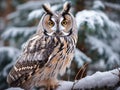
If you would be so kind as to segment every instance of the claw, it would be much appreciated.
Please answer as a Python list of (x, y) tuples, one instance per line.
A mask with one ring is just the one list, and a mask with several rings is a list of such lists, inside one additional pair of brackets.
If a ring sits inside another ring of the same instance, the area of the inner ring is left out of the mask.
[(39, 82), (39, 85), (38, 82), (36, 86), (40, 89), (36, 89), (38, 90), (54, 90), (59, 86), (60, 86), (59, 82), (55, 79), (50, 79), (48, 80), (44, 80)]

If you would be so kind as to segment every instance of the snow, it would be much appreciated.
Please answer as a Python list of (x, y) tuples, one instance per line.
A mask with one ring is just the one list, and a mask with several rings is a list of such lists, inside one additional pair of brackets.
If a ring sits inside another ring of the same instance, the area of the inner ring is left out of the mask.
[[(96, 37), (91, 36), (87, 36), (86, 43), (89, 43), (91, 46), (90, 50), (91, 49), (92, 50), (96, 50), (97, 48), (98, 53), (101, 55), (103, 55), (105, 51), (103, 50), (107, 48), (108, 48), (105, 44), (99, 40), (97, 39), (96, 38)], [(91, 41), (92, 41), (92, 42), (91, 43)], [(108, 50), (109, 50), (110, 49), (108, 49)], [(108, 53), (109, 53), (109, 52), (108, 51)]]
[[(76, 18), (78, 28), (79, 32), (82, 32), (82, 29), (85, 33), (85, 36), (88, 38), (85, 38), (85, 42), (86, 42), (88, 47), (92, 50), (97, 50), (99, 56), (103, 57), (98, 59), (100, 60), (103, 59), (105, 63), (110, 68), (108, 69), (115, 67), (116, 65), (120, 65), (120, 55), (117, 53), (120, 53), (120, 24), (116, 23), (109, 19), (107, 15), (103, 12), (99, 10), (95, 10), (95, 9), (93, 10), (84, 10), (80, 12), (77, 13), (75, 18)], [(102, 3), (100, 1), (96, 1), (94, 2), (100, 4), (100, 2), (102, 7)], [(97, 6), (96, 7), (97, 9)]]
[(112, 3), (108, 2), (110, 3), (106, 2), (105, 1), (105, 5), (116, 10), (120, 11), (120, 5), (116, 3)]
[[(79, 81), (78, 82), (75, 86), (76, 88), (80, 86), (80, 88), (86, 88), (87, 90), (88, 87), (91, 88), (95, 86), (99, 88), (105, 86), (105, 85), (108, 86), (115, 86), (113, 85), (117, 84), (118, 80), (119, 82), (119, 77), (118, 76), (113, 74), (113, 71), (109, 72), (110, 71), (102, 73), (98, 71), (99, 72), (97, 72), (91, 76), (88, 76), (84, 78)], [(115, 69), (114, 73), (116, 71)], [(90, 83), (86, 83), (89, 82), (90, 81)], [(102, 78), (103, 77), (105, 78)]]
[[(71, 90), (71, 86), (73, 85), (73, 82), (67, 81), (69, 82), (65, 81), (60, 81), (60, 86), (56, 89), (59, 90)], [(62, 84), (62, 85), (61, 86), (61, 84)]]
[[(120, 65), (120, 54), (119, 56), (120, 50), (120, 28), (119, 24), (117, 24), (109, 19), (107, 15), (103, 12), (97, 9), (103, 9), (105, 8), (103, 4), (99, 1), (98, 0), (94, 2), (94, 6), (91, 8), (94, 10), (84, 10), (80, 12), (77, 13), (75, 19), (76, 17), (77, 25), (79, 30), (79, 32), (83, 26), (88, 27), (84, 30), (87, 37), (85, 40), (86, 46), (87, 44), (90, 48), (91, 49), (87, 51), (90, 52), (90, 50), (95, 50), (100, 56), (96, 62), (93, 61), (92, 58), (89, 57), (84, 53), (78, 49), (76, 49), (75, 54), (75, 63), (76, 61), (78, 65), (78, 68), (82, 66), (85, 62), (91, 63), (89, 69), (90, 70), (94, 72), (94, 69), (99, 70), (103, 70), (108, 69), (107, 67), (113, 68), (116, 64)], [(99, 87), (106, 86), (115, 86), (116, 83), (120, 80), (118, 76), (118, 70), (116, 69), (117, 70), (102, 72), (97, 72), (91, 76), (88, 76), (80, 80), (76, 81), (75, 80), (76, 83), (74, 87), (75, 89), (80, 88), (80, 89), (87, 88)], [(10, 19), (15, 19), (14, 22), (12, 21), (10, 22), (14, 23), (20, 23), (20, 25), (23, 23), (23, 26), (26, 26), (27, 24), (24, 25), (24, 23), (22, 22), (24, 14), (25, 13), (26, 13), (25, 16), (27, 16), (28, 12), (31, 11), (28, 17), (28, 20), (31, 20), (40, 18), (43, 14), (44, 11), (43, 10), (41, 7), (42, 4), (46, 2), (47, 2), (47, 0), (36, 0), (38, 1), (32, 0), (31, 2), (31, 0), (19, 6), (18, 5), (16, 11), (12, 13), (7, 16), (7, 19), (12, 20)], [(37, 29), (36, 26), (34, 27), (9, 27), (6, 30), (2, 35), (2, 37), (4, 40), (11, 39), (9, 40), (17, 39), (21, 39), (26, 40), (26, 37), (31, 36), (36, 30)], [(11, 62), (5, 66), (4, 67), (0, 73), (1, 76), (2, 74), (5, 78), (7, 75), (9, 70), (15, 62), (17, 55), (19, 55), (20, 51), (15, 48), (9, 47), (1, 47), (0, 50), (0, 65), (2, 61), (6, 62), (6, 60), (8, 60), (3, 58), (7, 57), (11, 59)], [(62, 86), (59, 86), (58, 90), (71, 90), (71, 86), (72, 87), (74, 82), (72, 82), (68, 81), (69, 82), (64, 81), (60, 81), (60, 85)], [(66, 1), (64, 0), (60, 1), (54, 0), (55, 1), (51, 0), (49, 1), (52, 5), (52, 10), (55, 11), (60, 9), (62, 5), (57, 2), (59, 2)], [(14, 88), (10, 88), (6, 90), (20, 90), (22, 89)], [(87, 32), (88, 30), (94, 32), (93, 36), (92, 34)], [(104, 36), (101, 39), (100, 34)], [(69, 68), (68, 74), (70, 72), (71, 72)], [(16, 43), (17, 44), (21, 45), (22, 44)], [(24, 48), (25, 47), (24, 44), (23, 47)], [(116, 88), (119, 90), (120, 88)], [(92, 52), (91, 55), (92, 57)]]
[(18, 87), (12, 87), (4, 90), (25, 90)]
[(17, 10), (31, 10), (36, 9), (41, 7), (42, 3), (43, 2), (45, 1), (29, 1), (21, 5), (19, 5), (17, 6)]
[(31, 12), (30, 13), (28, 16), (28, 20), (31, 20), (35, 18), (38, 19), (36, 18), (40, 18), (43, 13), (43, 9), (38, 9), (36, 10), (35, 10)]
[(82, 66), (83, 66), (83, 64), (87, 62), (90, 63), (92, 60), (82, 52), (80, 50), (76, 49), (75, 52), (75, 57), (74, 55), (75, 59), (76, 63), (77, 61), (78, 67), (78, 68)]
[(94, 64), (89, 65), (89, 70), (91, 70), (93, 71), (91, 72), (92, 71), (88, 71), (88, 74), (86, 75), (91, 75), (91, 73), (95, 71), (99, 71), (97, 70), (101, 71), (105, 71), (107, 67), (104, 59), (100, 59), (96, 62), (94, 62)]
[(112, 38), (116, 36), (117, 32), (116, 34), (117, 31), (119, 35), (120, 33), (120, 25), (112, 21), (108, 18), (106, 14), (101, 11), (89, 10), (84, 10), (80, 12), (79, 11), (76, 15), (76, 19), (77, 25), (79, 29), (79, 31), (82, 27), (86, 26), (88, 28), (85, 30), (91, 31), (96, 33), (94, 34), (99, 33), (96, 35), (101, 35), (106, 38), (108, 35), (112, 37)]
[(110, 68), (112, 68), (115, 64), (116, 66), (116, 62), (119, 66), (120, 64), (120, 60), (119, 62), (120, 59), (118, 54), (112, 50), (112, 48), (108, 45), (104, 43), (106, 42), (103, 42), (95, 37), (91, 36), (87, 36), (86, 43), (89, 43), (91, 45), (90, 49), (93, 50), (97, 50), (100, 55), (105, 55), (108, 60), (107, 63)]
[(52, 11), (56, 11), (62, 7), (62, 5), (60, 4), (56, 4), (58, 5), (54, 5), (51, 7)]
[[(7, 77), (7, 76), (9, 72), (8, 72), (11, 67), (15, 64), (15, 59), (13, 59), (13, 61), (6, 65), (3, 70), (1, 74), (2, 75), (5, 77)], [(16, 58), (16, 57), (15, 56), (15, 58)]]
[[(31, 20), (39, 18), (43, 15), (44, 10), (42, 9), (35, 9), (37, 10), (33, 10), (33, 11), (29, 13), (28, 18), (28, 20)], [(50, 8), (54, 11), (55, 11), (59, 9), (59, 8), (63, 6), (59, 4), (58, 5), (54, 5)]]
[(21, 38), (25, 38), (34, 33), (35, 33), (36, 29), (36, 27), (11, 27), (9, 28), (1, 35), (4, 40), (12, 38), (13, 39), (14, 38), (22, 35), (23, 37)]
[(118, 37), (119, 38), (116, 38), (112, 40), (111, 41), (110, 45), (112, 46), (113, 50), (120, 53), (120, 33)]
[[(14, 48), (14, 47), (0, 47), (0, 66), (2, 66), (1, 68), (4, 68), (0, 71), (0, 74), (1, 76), (6, 78), (8, 74), (9, 69), (12, 67), (13, 64), (15, 63), (15, 61), (19, 54), (20, 54), (20, 50), (18, 50), (17, 48)], [(4, 66), (2, 64), (4, 64)], [(8, 64), (7, 63), (8, 63)], [(7, 65), (6, 65), (7, 64)]]
[(0, 47), (0, 65), (2, 61), (3, 62), (2, 60), (4, 60), (4, 58), (8, 57), (9, 58), (14, 59), (16, 54), (16, 57), (18, 53), (19, 55), (19, 50), (13, 47)]
[(119, 87), (115, 90), (120, 90), (120, 87)]
[(39, 0), (37, 1), (29, 1), (21, 5), (19, 5), (17, 6), (17, 10), (32, 10), (36, 9), (41, 8), (41, 5), (45, 3), (49, 3), (48, 2), (52, 4), (63, 2), (61, 0), (57, 1), (59, 0), (49, 0), (51, 1), (45, 0)]
[[(103, 72), (99, 72), (99, 71), (94, 74), (90, 76), (85, 76), (87, 77), (80, 79), (82, 80), (78, 80), (74, 82), (66, 81), (60, 81), (59, 85), (60, 83), (60, 86), (56, 89), (59, 90), (71, 90), (72, 86), (74, 90), (79, 90), (77, 89), (81, 90), (84, 90), (93, 88), (93, 89), (97, 87), (99, 88), (106, 87), (114, 87), (119, 81), (119, 75), (118, 77), (119, 73), (119, 70), (118, 69), (114, 69), (114, 70)], [(74, 88), (73, 86), (74, 83)]]
[(7, 19), (10, 20), (15, 18), (19, 16), (20, 12), (18, 11), (16, 11), (7, 15)]
[(77, 25), (80, 29), (80, 26), (85, 24), (86, 23), (90, 29), (95, 30), (96, 29), (95, 25), (99, 25), (99, 27), (103, 27), (104, 25), (104, 23), (102, 17), (101, 18), (100, 13), (95, 12), (97, 11), (89, 10), (84, 10), (80, 12), (79, 11), (76, 15), (76, 19)]
[(92, 8), (96, 10), (106, 9), (105, 8), (105, 7), (103, 3), (99, 0), (97, 0), (93, 2), (93, 7)]

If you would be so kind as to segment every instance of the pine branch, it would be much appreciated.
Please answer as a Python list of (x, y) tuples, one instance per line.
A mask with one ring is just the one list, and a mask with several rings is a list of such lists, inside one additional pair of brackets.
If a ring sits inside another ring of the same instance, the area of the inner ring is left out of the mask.
[[(102, 90), (104, 88), (108, 88), (105, 90), (109, 89), (107, 90), (113, 90), (113, 88), (115, 88), (120, 85), (117, 84), (120, 84), (120, 73), (119, 69), (114, 69), (114, 70), (103, 72), (97, 72), (94, 74), (90, 76), (85, 76), (87, 77), (80, 79), (82, 80), (76, 81), (74, 81), (78, 83), (75, 83), (73, 90), (99, 90), (97, 89)], [(60, 86), (56, 89), (59, 90), (71, 90), (71, 89), (73, 86), (74, 82), (66, 81), (60, 81)]]
[(120, 5), (119, 4), (115, 4), (107, 2), (103, 3), (108, 7), (115, 10), (120, 12)]

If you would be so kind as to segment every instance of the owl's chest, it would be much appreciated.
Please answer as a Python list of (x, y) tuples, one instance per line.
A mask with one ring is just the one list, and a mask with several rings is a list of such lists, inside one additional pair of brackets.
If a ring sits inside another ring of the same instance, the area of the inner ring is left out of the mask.
[(54, 40), (54, 41), (51, 46), (54, 46), (53, 50), (51, 54), (48, 59), (50, 60), (51, 59), (56, 58), (57, 60), (61, 59), (65, 59), (67, 57), (71, 54), (73, 54), (75, 47), (75, 45), (71, 42), (70, 41), (65, 39), (66, 38), (59, 38), (61, 39)]
[(49, 66), (53, 69), (55, 69), (53, 71), (57, 70), (57, 71), (61, 73), (61, 72), (64, 73), (67, 66), (68, 67), (69, 67), (74, 54), (74, 50), (75, 48), (73, 44), (74, 43), (71, 43), (64, 39), (65, 40), (62, 39), (58, 41), (57, 44), (55, 42), (56, 45), (53, 50), (53, 51), (50, 55), (48, 59), (49, 63), (48, 61), (48, 66)]

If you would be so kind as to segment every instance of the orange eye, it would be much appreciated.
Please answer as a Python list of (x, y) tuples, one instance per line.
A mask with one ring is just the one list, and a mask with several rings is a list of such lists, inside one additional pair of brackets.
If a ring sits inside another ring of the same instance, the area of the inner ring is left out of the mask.
[(48, 24), (51, 28), (52, 27), (54, 26), (54, 22), (53, 21), (49, 21)]
[(61, 24), (64, 26), (65, 25), (67, 25), (67, 20), (63, 20)]

